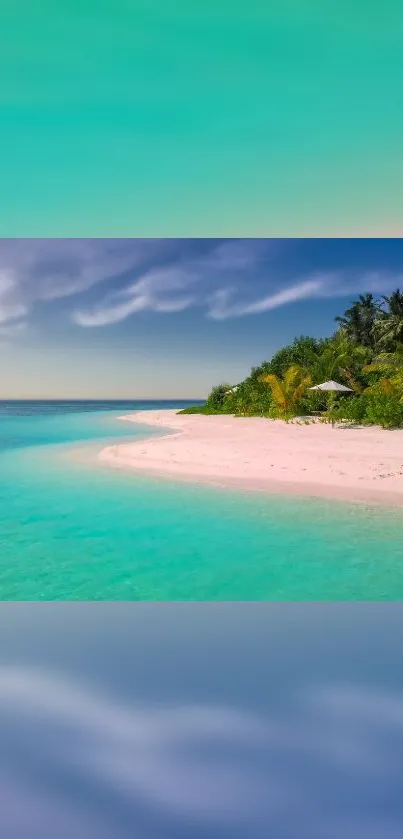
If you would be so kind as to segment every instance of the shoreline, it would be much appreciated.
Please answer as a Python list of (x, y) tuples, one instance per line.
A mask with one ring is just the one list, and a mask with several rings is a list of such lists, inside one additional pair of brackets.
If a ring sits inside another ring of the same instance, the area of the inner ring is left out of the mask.
[(403, 430), (389, 431), (374, 427), (358, 428), (334, 427), (317, 423), (301, 425), (263, 418), (240, 418), (227, 415), (178, 415), (174, 410), (140, 411), (118, 419), (160, 429), (166, 434), (105, 447), (98, 455), (100, 461), (114, 468), (141, 472), (157, 477), (250, 492), (328, 499), (363, 504), (403, 507)]

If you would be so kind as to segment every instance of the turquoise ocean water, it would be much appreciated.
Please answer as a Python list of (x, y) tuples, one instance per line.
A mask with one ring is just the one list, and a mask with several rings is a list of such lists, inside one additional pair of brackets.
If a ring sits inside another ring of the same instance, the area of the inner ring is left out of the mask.
[(176, 407), (179, 403), (49, 403), (4, 403), (0, 403), (0, 600), (395, 600), (403, 598), (403, 512), (343, 503), (229, 491), (218, 488), (177, 483), (111, 469), (97, 460), (98, 451), (112, 441), (145, 437), (158, 432), (118, 420), (122, 413), (155, 407)]

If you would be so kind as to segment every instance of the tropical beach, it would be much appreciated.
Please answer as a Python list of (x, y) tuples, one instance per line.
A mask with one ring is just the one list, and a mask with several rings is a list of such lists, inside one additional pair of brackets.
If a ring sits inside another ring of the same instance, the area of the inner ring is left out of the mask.
[(147, 471), (159, 475), (260, 491), (297, 494), (399, 506), (403, 506), (403, 430), (388, 431), (383, 429), (336, 426), (314, 422), (307, 424), (303, 421), (292, 423), (258, 417), (183, 415), (171, 410), (145, 411), (121, 417), (124, 421), (170, 430), (166, 436), (132, 442), (126, 442), (104, 448), (98, 457), (114, 467)]
[(239, 487), (244, 489), (403, 506), (403, 291), (397, 289), (379, 299), (369, 292), (359, 295), (345, 311), (334, 319), (338, 326), (329, 337), (319, 339), (303, 335), (286, 344), (237, 384), (222, 382), (213, 386), (204, 404), (193, 405), (178, 411), (149, 412), (125, 416), (120, 419), (172, 431), (162, 438), (107, 447), (100, 454), (100, 459), (114, 466), (148, 471), (158, 475)]
[[(0, 242), (0, 266), (7, 280), (0, 292), (5, 320), (0, 333), (5, 358), (0, 379), (0, 597), (4, 600), (243, 601), (394, 600), (403, 598), (403, 291), (401, 287), (403, 252), (400, 242), (293, 240), (59, 240)], [(23, 309), (25, 321), (12, 314)]]

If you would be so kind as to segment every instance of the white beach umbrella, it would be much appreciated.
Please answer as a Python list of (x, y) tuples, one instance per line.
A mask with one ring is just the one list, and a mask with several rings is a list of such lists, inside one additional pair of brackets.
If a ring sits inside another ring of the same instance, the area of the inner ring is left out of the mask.
[(338, 392), (353, 392), (351, 388), (345, 386), (332, 380), (330, 380), (325, 382), (309, 388), (309, 390), (317, 391)]

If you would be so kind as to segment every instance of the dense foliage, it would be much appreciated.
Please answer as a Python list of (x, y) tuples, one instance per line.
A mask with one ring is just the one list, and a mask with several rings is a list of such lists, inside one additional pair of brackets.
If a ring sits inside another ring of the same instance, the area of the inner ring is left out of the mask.
[[(338, 329), (332, 336), (318, 340), (308, 336), (301, 336), (275, 353), (272, 359), (253, 369), (247, 378), (237, 385), (221, 384), (213, 388), (204, 406), (187, 409), (182, 413), (228, 413), (243, 416), (264, 416), (288, 420), (301, 414), (307, 416), (318, 414), (325, 420), (379, 425), (385, 428), (403, 427), (403, 293), (398, 289), (389, 296), (376, 300), (372, 294), (361, 295), (342, 316), (337, 317)], [(310, 386), (332, 379), (351, 388), (351, 396), (309, 390)]]

